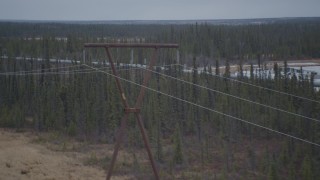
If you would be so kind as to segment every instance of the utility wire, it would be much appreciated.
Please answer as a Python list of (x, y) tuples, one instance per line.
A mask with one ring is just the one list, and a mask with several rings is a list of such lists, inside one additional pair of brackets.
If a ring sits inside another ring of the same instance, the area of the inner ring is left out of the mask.
[[(64, 74), (74, 74), (91, 73), (96, 72), (96, 71), (89, 69), (77, 69), (79, 70), (64, 71), (52, 72), (54, 71), (48, 72), (49, 71), (43, 72), (36, 72), (20, 73), (22, 72), (17, 73), (13, 74), (15, 73), (10, 73), (8, 74), (4, 73), (0, 73), (0, 75), (12, 76), (16, 76), (33, 75), (43, 75), (41, 74), (47, 75)], [(107, 69), (105, 68), (98, 68), (101, 69)]]
[[(142, 69), (167, 77), (195, 86), (199, 88), (203, 88), (207, 90), (225, 95), (234, 98), (261, 106), (275, 110), (303, 118), (311, 120), (318, 122), (320, 122), (320, 120), (313, 118), (305, 116), (288, 111), (268, 105), (267, 105), (250, 100), (233, 95), (226, 93), (220, 91), (196, 84), (171, 76), (151, 70), (146, 68), (139, 67), (134, 69)], [(85, 72), (90, 70), (76, 70), (70, 71), (54, 72), (36, 72), (38, 71), (48, 70), (59, 69), (63, 69), (67, 68), (78, 67), (82, 65), (75, 65), (73, 66), (62, 67), (52, 68), (43, 69), (28, 71), (19, 71), (14, 73), (12, 72), (4, 73), (0, 73), (0, 75), (15, 75), (19, 76), (34, 75), (59, 75), (76, 74), (95, 73), (93, 72)], [(169, 64), (171, 65), (159, 66), (155, 66), (156, 69), (156, 67), (175, 66), (175, 65), (182, 66), (179, 64)], [(111, 67), (105, 67), (103, 68), (96, 68), (100, 70), (102, 69), (109, 68)], [(132, 70), (135, 68), (129, 68), (127, 69), (122, 69), (125, 70)], [(117, 68), (121, 67), (123, 66), (117, 66)], [(37, 73), (29, 73), (30, 72), (35, 72)], [(21, 74), (23, 73), (27, 73), (28, 74)], [(222, 78), (226, 78), (228, 77), (224, 77)], [(72, 72), (74, 73), (69, 73)], [(232, 78), (227, 78), (230, 79)], [(238, 81), (241, 82), (243, 81)]]
[[(248, 121), (242, 119), (237, 117), (232, 116), (216, 110), (200, 105), (177, 97), (148, 87), (129, 80), (119, 77), (105, 71), (101, 70), (106, 68), (95, 68), (85, 64), (80, 64), (82, 65), (69, 66), (65, 67), (53, 68), (44, 69), (28, 71), (19, 71), (19, 73), (24, 72), (35, 72), (44, 70), (61, 69), (74, 67), (81, 66), (86, 66), (96, 71), (82, 71), (74, 72), (74, 74), (83, 73), (87, 73), (100, 72), (120, 79), (127, 82), (138, 86), (143, 87), (149, 90), (163, 95), (183, 102), (215, 113), (231, 118), (235, 119), (242, 122), (258, 127), (269, 131), (301, 141), (310, 144), (320, 147), (320, 144), (315, 143), (311, 141), (304, 139), (288, 134), (279, 131)], [(147, 69), (144, 70), (146, 70), (151, 71), (158, 74), (186, 83), (212, 91), (226, 95), (246, 101), (278, 110), (284, 112), (302, 117), (309, 119), (314, 120), (319, 122), (319, 120), (307, 117), (297, 114), (286, 111), (266, 105), (262, 104), (252, 101), (235, 96), (202, 86), (185, 81), (165, 74), (159, 73), (155, 71)], [(61, 74), (61, 72), (43, 72), (42, 74), (57, 74), (57, 73)], [(9, 73), (0, 73), (0, 75), (12, 75), (13, 72), (7, 72)], [(126, 69), (121, 69), (124, 70), (131, 70), (135, 68), (128, 68)], [(144, 69), (144, 68), (139, 67), (135, 69)], [(242, 83), (246, 83), (241, 81), (236, 80), (234, 80)], [(168, 66), (177, 65), (177, 64), (173, 64), (171, 65), (166, 65)], [(25, 75), (31, 75), (30, 73), (28, 74), (22, 74)], [(224, 77), (219, 76), (217, 77), (225, 78), (227, 77)], [(263, 88), (265, 87), (258, 86), (256, 87), (259, 87)], [(253, 85), (249, 83), (245, 84), (251, 85)], [(69, 71), (62, 71), (65, 72), (71, 72)], [(41, 74), (41, 73), (42, 72), (38, 73), (36, 74)], [(235, 79), (227, 78), (233, 80)], [(20, 74), (15, 74), (18, 75), (22, 75)], [(178, 64), (180, 67), (181, 65)], [(159, 66), (162, 67), (164, 66)]]
[[(20, 74), (9, 74), (9, 76), (20, 76), (37, 75), (63, 75), (80, 74), (96, 73), (99, 71), (93, 70), (81, 70), (83, 71), (77, 70), (79, 71), (70, 71), (54, 72), (38, 72), (34, 73)], [(141, 68), (126, 68), (122, 69), (118, 69), (118, 71), (135, 70), (135, 69), (137, 70), (141, 70)], [(101, 70), (103, 69), (107, 69), (105, 68), (98, 68), (97, 69)], [(0, 74), (0, 76), (5, 76), (5, 74)], [(109, 72), (112, 70), (107, 71)], [(109, 66), (108, 69), (110, 69)]]
[(166, 77), (171, 78), (175, 80), (195, 86), (199, 88), (203, 88), (207, 90), (221, 94), (244, 101), (251, 103), (268, 108), (282, 112), (292, 115), (307, 119), (318, 122), (320, 122), (320, 120), (313, 118), (298, 114), (288, 111), (278, 108), (269, 105), (263, 104), (258, 102), (243, 98), (230, 94), (213, 89), (208, 88), (208, 87), (193, 83), (192, 83), (188, 81), (171, 76), (148, 69), (144, 69), (144, 70), (152, 72)]
[[(57, 67), (53, 68), (39, 69), (27, 71), (22, 71), (6, 72), (0, 73), (0, 75), (27, 75), (48, 74), (62, 74), (64, 73), (69, 74), (69, 72), (75, 72), (79, 71), (83, 72), (88, 70), (81, 70), (81, 69), (69, 71), (50, 72), (42, 72), (40, 71), (45, 71), (59, 69), (64, 69), (68, 68), (79, 67), (83, 65), (75, 65), (73, 66)], [(125, 67), (128, 69), (138, 69), (143, 68), (138, 65), (128, 66), (130, 67), (123, 65), (119, 65), (121, 66), (114, 66), (117, 68), (121, 68)], [(154, 66), (154, 68), (161, 67), (159, 68), (164, 68), (168, 66), (173, 66), (177, 64), (169, 64), (171, 65)], [(110, 67), (104, 67), (102, 68), (98, 68), (101, 69), (110, 69)], [(91, 71), (93, 70), (89, 70), (87, 71)], [(147, 66), (144, 67), (147, 68)]]
[[(214, 74), (206, 73), (208, 74), (219, 78), (228, 79), (228, 80), (240, 83), (258, 88), (282, 94), (305, 100), (311, 101), (313, 102), (320, 103), (320, 101), (315, 100), (308, 98), (300, 96), (299, 96), (281, 91), (276, 90), (261, 86), (250, 83), (249, 83), (235, 79), (218, 75)], [(62, 69), (69, 68), (77, 67), (81, 66), (81, 64), (79, 65), (68, 66), (62, 67), (50, 68), (33, 70), (27, 71), (22, 71), (8, 72), (0, 73), (0, 75), (7, 75), (11, 74), (15, 75), (17, 73), (25, 73), (42, 71), (58, 69)], [(175, 66), (186, 67), (181, 64), (170, 64), (172, 65), (158, 66), (159, 67), (171, 66)], [(188, 68), (194, 70), (198, 70), (196, 69), (191, 67), (187, 67)]]
[[(53, 68), (39, 69), (27, 71), (22, 71), (8, 72), (0, 73), (0, 75), (22, 75), (43, 74), (47, 73), (48, 74), (54, 74), (59, 73), (63, 74), (64, 73), (74, 72), (78, 72), (93, 71), (89, 69), (83, 70), (85, 69), (70, 70), (54, 72), (55, 71), (48, 72), (48, 70), (64, 69), (69, 68), (77, 67), (81, 67), (81, 65), (76, 65), (74, 66), (59, 67)], [(108, 67), (102, 67), (104, 68), (99, 68), (101, 69), (110, 68)], [(45, 72), (40, 72), (42, 71), (47, 71)]]
[[(296, 95), (292, 94), (277, 90), (261, 86), (246, 82), (231, 78), (218, 75), (214, 74), (206, 73), (212, 76), (215, 76), (216, 77), (225, 79), (236, 82), (250, 86), (258, 88), (265, 90), (274, 92), (285, 95), (290, 96), (301, 99), (306, 100), (313, 102), (318, 103), (320, 104), (320, 101), (319, 101), (312, 99)], [(197, 69), (190, 67), (186, 67), (193, 70), (197, 70)], [(177, 65), (183, 67), (184, 67), (183, 65), (179, 64)]]
[(77, 70), (65, 71), (51, 72), (45, 71), (47, 72), (31, 72), (25, 73), (21, 72), (17, 73), (0, 73), (0, 77), (1, 75), (6, 76), (18, 76), (35, 75), (47, 75), (64, 74), (72, 74), (89, 73), (94, 72), (96, 71), (85, 69), (87, 70)]
[(71, 68), (75, 67), (79, 67), (82, 65), (72, 65), (74, 66), (69, 66), (59, 67), (53, 68), (39, 69), (27, 71), (20, 71), (6, 72), (0, 73), (0, 75), (2, 74), (6, 74), (6, 75), (10, 74), (23, 73), (35, 72), (48, 70), (61, 69)]
[(191, 102), (169, 94), (163, 93), (165, 92), (159, 91), (154, 89), (126, 79), (115, 75), (98, 69), (85, 64), (83, 64), (83, 65), (105, 74), (118, 78), (128, 83), (129, 83), (142, 87), (146, 89), (163, 95), (183, 102), (200, 108), (219, 114), (236, 120), (255, 126), (272, 132), (291, 138), (297, 140), (313, 145), (320, 147), (320, 144), (304, 139), (288, 134), (270, 128), (248, 121), (242, 119), (216, 110)]

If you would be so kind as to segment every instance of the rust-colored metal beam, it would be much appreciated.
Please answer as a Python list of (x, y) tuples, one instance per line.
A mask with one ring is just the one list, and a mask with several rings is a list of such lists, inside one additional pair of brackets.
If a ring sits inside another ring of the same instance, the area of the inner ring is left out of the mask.
[(125, 108), (124, 111), (126, 113), (140, 113), (140, 109), (134, 108)]
[[(147, 71), (146, 73), (145, 71), (143, 82), (142, 86), (135, 105), (135, 108), (140, 108), (141, 106), (142, 101), (144, 97), (146, 88), (144, 87), (147, 86), (149, 81), (151, 77), (151, 72), (153, 71)], [(153, 70), (153, 66), (155, 65), (157, 56), (158, 55), (158, 51), (159, 50), (155, 49), (152, 56), (151, 60), (149, 64), (148, 70)]]
[(102, 47), (109, 48), (177, 48), (180, 46), (177, 44), (172, 44), (154, 43), (87, 43), (83, 45), (85, 46), (83, 47), (88, 48), (104, 48)]
[(135, 113), (136, 118), (138, 122), (139, 127), (141, 132), (145, 147), (146, 150), (150, 161), (151, 163), (152, 168), (155, 176), (155, 179), (158, 180), (160, 179), (159, 176), (157, 168), (152, 154), (151, 151), (149, 143), (145, 130), (142, 119), (140, 113)]
[[(124, 92), (123, 88), (120, 82), (119, 78), (115, 78), (117, 87), (121, 95), (121, 99), (123, 104), (125, 108), (129, 108), (129, 106), (125, 95)], [(112, 70), (113, 74), (117, 77), (119, 77), (118, 72), (117, 72), (114, 64), (113, 59), (110, 52), (108, 48), (105, 48)]]
[(129, 114), (130, 113), (126, 113), (123, 117), (121, 121), (121, 125), (119, 131), (117, 132), (116, 141), (112, 158), (108, 171), (107, 175), (106, 180), (110, 180), (110, 179), (112, 175), (113, 169), (118, 153), (123, 137), (125, 129), (126, 129), (126, 125)]
[(167, 44), (145, 43), (134, 44), (114, 43), (89, 43), (84, 45), (84, 47), (91, 48), (105, 48), (112, 70), (113, 74), (115, 75), (115, 79), (118, 90), (120, 92), (121, 98), (124, 108), (125, 115), (123, 117), (121, 121), (121, 126), (117, 134), (117, 137), (112, 159), (109, 168), (108, 173), (106, 179), (109, 180), (112, 175), (113, 169), (117, 156), (123, 137), (124, 132), (126, 127), (126, 122), (130, 113), (134, 113), (135, 116), (138, 122), (139, 127), (141, 132), (144, 144), (148, 154), (155, 177), (156, 180), (159, 180), (159, 174), (153, 157), (151, 152), (149, 143), (145, 128), (144, 127), (141, 115), (140, 114), (140, 109), (145, 93), (146, 87), (151, 77), (151, 71), (144, 74), (143, 86), (141, 87), (140, 92), (137, 98), (134, 108), (130, 108), (122, 86), (120, 82), (119, 76), (114, 64), (109, 48), (155, 48), (148, 68), (151, 70), (155, 64), (158, 53), (158, 48), (176, 48), (180, 47), (176, 44)]

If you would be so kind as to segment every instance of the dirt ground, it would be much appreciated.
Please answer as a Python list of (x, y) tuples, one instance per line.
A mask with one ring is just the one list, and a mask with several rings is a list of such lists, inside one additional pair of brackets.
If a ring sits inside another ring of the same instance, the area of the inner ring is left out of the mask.
[[(84, 165), (82, 159), (83, 155), (80, 153), (71, 153), (73, 154), (52, 150), (43, 144), (33, 142), (37, 137), (36, 135), (30, 132), (17, 133), (9, 130), (0, 129), (0, 180), (23, 179), (41, 180), (68, 179), (72, 180), (85, 179), (105, 179), (105, 171), (101, 168)], [(112, 179), (124, 179), (115, 177)]]
[[(20, 132), (0, 128), (0, 180), (17, 180), (21, 179), (34, 180), (78, 180), (105, 179), (106, 175), (105, 169), (109, 165), (111, 158), (114, 146), (113, 144), (92, 143), (80, 142), (70, 138), (52, 133), (38, 134), (32, 131)], [(170, 163), (172, 148), (172, 144), (166, 141), (167, 146), (163, 147), (164, 157), (164, 161), (169, 163), (159, 164), (160, 176), (164, 179), (211, 179), (222, 176), (224, 156), (223, 153), (224, 149), (218, 145), (224, 142), (218, 139), (211, 139), (216, 143), (210, 149), (210, 159), (205, 165), (201, 165), (200, 158), (201, 152), (199, 148), (192, 146), (197, 143), (197, 138), (193, 137), (188, 137), (185, 151), (188, 163), (181, 165), (171, 167)], [(266, 179), (263, 173), (248, 171), (245, 167), (249, 167), (247, 164), (247, 154), (249, 146), (255, 147), (256, 161), (261, 162), (264, 157), (264, 154), (267, 144), (270, 151), (279, 152), (279, 147), (282, 142), (276, 139), (257, 140), (249, 141), (244, 140), (241, 144), (233, 144), (232, 149), (234, 149), (234, 168), (239, 169), (239, 174), (230, 174), (231, 179)], [(131, 152), (122, 148), (119, 153), (112, 177), (112, 180), (152, 179), (153, 175), (145, 150), (143, 148), (135, 150), (136, 164), (133, 158)], [(234, 178), (240, 176), (242, 178)]]

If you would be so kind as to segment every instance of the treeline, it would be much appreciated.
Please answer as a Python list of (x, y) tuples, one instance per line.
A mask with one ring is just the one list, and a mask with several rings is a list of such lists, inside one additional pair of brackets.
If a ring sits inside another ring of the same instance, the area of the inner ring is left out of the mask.
[(180, 46), (180, 54), (187, 63), (192, 64), (192, 56), (200, 57), (203, 64), (213, 63), (213, 59), (229, 60), (229, 61), (242, 59), (242, 60), (255, 62), (258, 60), (300, 59), (319, 58), (320, 40), (320, 23), (317, 21), (308, 21), (304, 22), (276, 23), (250, 25), (217, 25), (201, 24), (179, 25), (129, 25), (95, 24), (74, 24), (52, 23), (24, 23), (0, 22), (0, 46), (3, 52), (11, 56), (43, 57), (43, 55), (40, 50), (46, 40), (50, 48), (50, 58), (81, 58), (81, 53), (83, 49), (83, 43), (88, 42), (163, 42), (178, 43)]

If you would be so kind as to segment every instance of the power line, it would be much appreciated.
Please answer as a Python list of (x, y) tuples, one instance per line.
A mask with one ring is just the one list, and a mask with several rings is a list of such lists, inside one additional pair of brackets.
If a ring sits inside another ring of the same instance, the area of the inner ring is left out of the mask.
[[(258, 88), (265, 90), (271, 91), (274, 92), (285, 95), (290, 96), (301, 99), (306, 100), (313, 102), (318, 103), (320, 104), (320, 101), (319, 101), (312, 99), (296, 95), (292, 94), (277, 90), (261, 86), (246, 82), (231, 78), (218, 75), (214, 74), (206, 73), (212, 76), (214, 76), (220, 78), (226, 79), (232, 81), (247, 85)], [(190, 67), (186, 67), (193, 70), (197, 70), (197, 69)], [(184, 67), (183, 65), (179, 64), (177, 65), (183, 67)]]
[[(147, 89), (161, 94), (186, 103), (205, 109), (216, 113), (222, 115), (247, 123), (251, 125), (265, 129), (288, 137), (308, 143), (320, 147), (320, 144), (319, 144), (303, 139), (285, 133), (266, 127), (235, 117), (215, 110), (213, 109), (208, 108), (195, 103), (182, 99), (156, 90), (139, 84), (120, 77), (117, 77), (122, 80), (136, 85), (141, 87), (145, 87)], [(111, 76), (116, 77), (116, 76), (105, 71), (100, 70), (106, 68), (95, 68), (82, 63), (81, 67), (83, 65), (95, 70), (96, 71), (83, 71), (75, 72), (72, 74), (88, 73), (92, 73), (101, 72)], [(47, 74), (51, 75), (56, 74), (66, 74), (68, 73), (66, 72), (71, 72), (73, 71), (63, 71), (67, 73), (56, 72), (50, 72), (36, 73), (30, 74), (32, 73), (26, 74), (15, 74), (18, 75), (32, 75), (39, 74), (37, 75), (43, 74)], [(160, 73), (158, 74), (164, 75), (168, 77), (173, 78), (177, 80), (182, 81), (186, 83), (192, 84), (199, 87), (214, 91), (217, 91), (212, 89), (185, 81), (177, 78)], [(144, 68), (138, 67), (140, 68), (135, 68), (119, 69), (122, 70), (144, 69)], [(294, 115), (301, 116), (308, 119), (312, 119), (316, 121), (320, 121), (319, 120), (307, 117), (297, 114)], [(61, 69), (59, 68), (49, 68), (52, 69)], [(171, 66), (176, 64), (171, 64), (173, 65), (168, 65), (166, 66)], [(76, 67), (74, 66), (68, 66), (71, 67)], [(67, 67), (61, 67), (64, 68), (69, 68)], [(273, 109), (274, 107), (269, 106)], [(158, 73), (158, 72), (153, 71), (153, 72)], [(218, 91), (220, 93), (224, 93), (219, 91)], [(236, 97), (234, 98), (240, 98), (238, 97), (234, 96)], [(34, 71), (38, 71), (40, 70), (36, 70)], [(7, 75), (11, 75), (13, 74), (9, 74)], [(227, 94), (225, 95), (229, 95), (231, 94)], [(251, 103), (255, 103), (257, 102), (253, 102)], [(292, 112), (288, 112), (286, 113), (290, 113)]]
[(76, 70), (66, 71), (50, 72), (33, 72), (23, 73), (19, 72), (15, 73), (0, 73), (0, 75), (7, 76), (19, 76), (36, 75), (47, 75), (64, 74), (73, 74), (88, 73), (95, 72), (91, 70), (86, 69), (88, 70)]
[[(77, 72), (79, 71), (84, 72), (85, 70), (78, 69), (78, 70), (67, 71), (51, 72), (38, 72), (41, 71), (45, 71), (59, 69), (63, 69), (76, 67), (80, 67), (83, 65), (75, 65), (73, 66), (57, 67), (53, 68), (39, 69), (27, 71), (20, 71), (6, 72), (0, 73), (0, 75), (16, 75), (21, 76), (26, 75), (51, 74), (64, 74), (62, 73), (71, 74), (68, 72)], [(142, 65), (135, 65), (137, 64), (130, 66), (123, 65), (117, 66), (114, 67), (119, 68), (127, 67), (128, 71), (130, 69), (143, 69), (142, 67), (138, 67)], [(171, 65), (154, 66), (154, 68), (161, 67), (159, 68), (164, 68), (168, 66), (172, 66), (177, 64), (169, 64)], [(104, 67), (102, 68), (98, 68), (101, 69), (110, 69), (110, 67)], [(143, 67), (146, 68), (147, 68), (147, 66)], [(79, 74), (81, 73), (77, 73), (75, 74)], [(87, 70), (90, 71), (92, 70)]]
[[(27, 71), (18, 71), (12, 72), (0, 73), (0, 75), (24, 75), (41, 74), (59, 74), (74, 72), (80, 72), (93, 71), (88, 69), (87, 70), (79, 69), (75, 70), (71, 70), (54, 72), (55, 71), (48, 72), (48, 70), (63, 69), (77, 67), (81, 67), (81, 65), (76, 65), (74, 66), (61, 67), (53, 68), (39, 69)], [(99, 68), (101, 69), (110, 68), (108, 67), (102, 67), (104, 68)], [(41, 71), (47, 71), (45, 72), (39, 72)]]
[(39, 69), (27, 71), (16, 71), (8, 72), (0, 73), (0, 75), (3, 74), (7, 74), (5, 75), (19, 73), (24, 73), (35, 72), (48, 70), (61, 69), (71, 68), (75, 67), (79, 67), (82, 65), (72, 65), (74, 66), (69, 66), (59, 67), (53, 68)]
[[(319, 103), (320, 103), (320, 101), (315, 100), (308, 98), (292, 94), (281, 91), (276, 90), (261, 86), (246, 82), (231, 78), (218, 75), (214, 74), (206, 73), (212, 76), (225, 79), (247, 85), (265, 90), (266, 90), (290, 96), (297, 98), (314, 102)], [(61, 69), (77, 67), (81, 66), (81, 64), (79, 65), (68, 66), (62, 67), (50, 68), (33, 70), (27, 71), (18, 71), (10, 72), (0, 73), (0, 75), (6, 75), (20, 73), (24, 73), (42, 71), (48, 70)], [(158, 67), (175, 66), (186, 67), (181, 64), (169, 64), (171, 65), (157, 66), (154, 67)], [(194, 70), (198, 70), (196, 69), (191, 67), (187, 67), (188, 68)]]
[(142, 87), (146, 88), (146, 89), (163, 95), (169, 97), (183, 102), (200, 108), (219, 114), (245, 123), (264, 129), (290, 138), (304, 142), (310, 144), (320, 147), (320, 144), (304, 139), (288, 134), (260, 125), (249, 121), (244, 120), (240, 118), (232, 116), (228, 114), (222, 113), (224, 112), (217, 111), (213, 109), (188, 101), (184, 99), (179, 98), (174, 96), (154, 89), (137, 83), (133, 81), (128, 80), (112, 74), (98, 69), (85, 64), (83, 64), (83, 65), (105, 74), (115, 77), (119, 78), (119, 79), (132, 84)]
[[(8, 76), (20, 76), (37, 75), (64, 75), (79, 74), (83, 74), (96, 73), (99, 71), (93, 70), (81, 70), (83, 71), (77, 70), (79, 71), (70, 71), (54, 72), (38, 72), (34, 73), (20, 74), (8, 74)], [(135, 70), (135, 69), (140, 70), (142, 69), (140, 68), (126, 68), (122, 69), (118, 69), (118, 71)], [(96, 68), (100, 70), (103, 69), (107, 69), (105, 68)], [(1, 75), (3, 76), (7, 76), (4, 74), (0, 74), (1, 77)], [(107, 68), (110, 69), (109, 67)], [(110, 71), (112, 70), (108, 70)]]
[(153, 72), (154, 73), (167, 77), (171, 78), (175, 80), (195, 86), (199, 88), (203, 88), (207, 90), (221, 94), (244, 101), (251, 103), (268, 108), (282, 112), (292, 115), (307, 119), (312, 120), (318, 122), (320, 122), (320, 120), (313, 118), (298, 114), (288, 111), (275, 107), (268, 105), (257, 102), (247, 99), (243, 98), (230, 94), (213, 89), (193, 83), (171, 76), (151, 70), (147, 69), (144, 69), (144, 70)]
[[(53, 72), (35, 72), (23, 73), (19, 72), (14, 74), (15, 73), (10, 73), (8, 74), (4, 73), (0, 73), (0, 75), (13, 76), (18, 76), (35, 75), (49, 75), (62, 74), (60, 75), (67, 74), (75, 74), (92, 73), (97, 71), (86, 69), (82, 70), (78, 69), (80, 70), (63, 71)], [(102, 69), (106, 69), (104, 68), (99, 68)]]
[[(146, 68), (144, 68), (139, 67), (134, 69), (143, 69), (164, 76), (192, 85), (197, 87), (206, 89), (210, 91), (218, 93), (234, 98), (251, 103), (275, 110), (300, 117), (318, 122), (320, 122), (320, 120), (313, 118), (312, 118), (298, 114), (278, 108), (260, 103), (250, 100), (233, 95), (226, 93), (213, 89), (186, 81), (178, 78), (161, 73)], [(0, 75), (13, 75), (17, 76), (36, 75), (61, 75), (76, 74), (95, 73), (93, 72), (85, 72), (89, 70), (75, 70), (71, 71), (53, 72), (37, 72), (35, 71), (49, 70), (58, 69), (62, 69), (82, 66), (80, 65), (76, 65), (72, 66), (54, 68), (50, 68), (29, 71), (21, 71), (15, 72), (15, 74), (12, 72), (4, 73), (0, 73)], [(174, 66), (177, 65), (182, 66), (178, 64), (171, 64), (169, 65), (159, 66), (155, 66), (155, 68), (158, 67)], [(21, 74), (24, 72), (24, 73), (29, 72), (35, 72), (37, 73), (33, 73)], [(109, 67), (106, 67), (102, 68), (98, 68), (99, 70), (107, 68), (111, 68)], [(125, 70), (131, 70), (135, 68), (129, 68), (127, 69), (122, 69)], [(117, 68), (122, 67), (124, 66), (117, 66)], [(70, 73), (70, 72), (74, 72), (75, 73)], [(232, 78), (227, 78), (230, 79)]]

